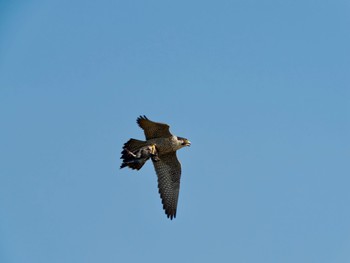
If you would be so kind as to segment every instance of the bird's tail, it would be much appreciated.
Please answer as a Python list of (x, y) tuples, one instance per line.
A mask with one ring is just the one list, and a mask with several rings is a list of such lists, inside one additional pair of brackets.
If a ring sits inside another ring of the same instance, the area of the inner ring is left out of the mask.
[(122, 154), (121, 158), (123, 161), (120, 167), (121, 168), (128, 167), (132, 169), (140, 170), (146, 161), (141, 160), (137, 159), (133, 153), (134, 152), (147, 145), (148, 144), (144, 141), (133, 139), (131, 139), (125, 143), (123, 147), (123, 151), (120, 153)]

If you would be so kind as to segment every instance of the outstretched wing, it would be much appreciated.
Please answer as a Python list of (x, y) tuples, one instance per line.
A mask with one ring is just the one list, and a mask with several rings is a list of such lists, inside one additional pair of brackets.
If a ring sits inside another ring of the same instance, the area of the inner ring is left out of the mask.
[(176, 217), (176, 212), (179, 193), (181, 172), (181, 165), (176, 156), (176, 152), (171, 153), (160, 156), (160, 160), (156, 162), (154, 160), (153, 162), (158, 179), (158, 186), (160, 195), (162, 200), (163, 208), (168, 218), (172, 219)]
[(161, 123), (154, 122), (150, 120), (145, 116), (140, 116), (137, 120), (138, 125), (143, 129), (147, 140), (157, 138), (166, 138), (172, 136), (172, 135), (169, 130), (169, 125)]

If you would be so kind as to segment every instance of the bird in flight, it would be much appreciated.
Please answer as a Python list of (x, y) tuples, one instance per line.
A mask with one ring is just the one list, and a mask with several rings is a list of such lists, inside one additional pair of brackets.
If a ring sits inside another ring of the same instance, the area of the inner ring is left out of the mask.
[(137, 118), (137, 123), (144, 131), (146, 141), (131, 139), (124, 144), (121, 158), (123, 161), (120, 168), (128, 167), (132, 169), (140, 170), (147, 160), (151, 159), (155, 169), (158, 179), (158, 185), (160, 196), (162, 200), (163, 208), (168, 218), (172, 219), (176, 217), (177, 205), (179, 193), (181, 172), (181, 165), (176, 156), (176, 151), (186, 146), (192, 145), (188, 139), (176, 136), (170, 133), (169, 129), (169, 125), (162, 123), (154, 122), (150, 120), (145, 116), (141, 116)]

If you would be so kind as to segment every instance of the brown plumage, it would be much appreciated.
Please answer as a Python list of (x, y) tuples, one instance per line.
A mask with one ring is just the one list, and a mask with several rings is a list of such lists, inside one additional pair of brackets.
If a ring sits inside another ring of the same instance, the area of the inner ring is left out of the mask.
[[(123, 162), (120, 168), (127, 167), (139, 170), (148, 159), (151, 158), (158, 178), (158, 186), (160, 195), (162, 200), (163, 208), (168, 218), (172, 219), (176, 217), (177, 205), (179, 193), (181, 172), (181, 165), (176, 156), (176, 151), (181, 148), (191, 144), (187, 139), (173, 135), (169, 132), (169, 125), (161, 123), (154, 122), (150, 120), (145, 116), (140, 116), (137, 120), (138, 125), (144, 130), (146, 141), (142, 141), (134, 139), (130, 139), (127, 143), (124, 144), (122, 155)], [(152, 156), (147, 150), (142, 155), (141, 151), (152, 145), (155, 145), (156, 155)], [(139, 153), (139, 158), (134, 157)]]

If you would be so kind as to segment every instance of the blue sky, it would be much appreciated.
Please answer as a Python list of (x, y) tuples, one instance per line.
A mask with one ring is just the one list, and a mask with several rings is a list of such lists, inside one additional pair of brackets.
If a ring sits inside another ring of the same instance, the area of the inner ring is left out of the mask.
[[(350, 161), (350, 5), (348, 1), (256, 1), (62, 1), (1, 1), (0, 11), (0, 263), (43, 262), (238, 262), (243, 263), (270, 262), (333, 262), (350, 262)], [(136, 125), (136, 119), (141, 113), (153, 120), (168, 123), (173, 133), (191, 140), (193, 146), (178, 151), (183, 170), (177, 218), (171, 221), (166, 218), (161, 206), (155, 174), (150, 162), (141, 171), (119, 170), (121, 146), (130, 138), (143, 139), (143, 132)]]

